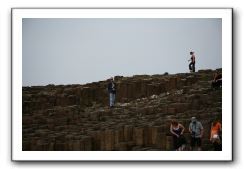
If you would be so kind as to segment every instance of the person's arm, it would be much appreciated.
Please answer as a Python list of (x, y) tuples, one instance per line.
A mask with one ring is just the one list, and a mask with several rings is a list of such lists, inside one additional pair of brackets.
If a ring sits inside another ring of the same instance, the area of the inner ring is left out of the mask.
[(170, 132), (177, 137), (178, 137), (180, 136), (176, 134), (173, 130), (172, 123), (170, 127)]
[(182, 130), (180, 134), (183, 135), (185, 129), (183, 125), (179, 124), (179, 127), (183, 129)]
[(190, 61), (192, 61), (192, 55), (189, 60), (188, 59), (188, 63)]

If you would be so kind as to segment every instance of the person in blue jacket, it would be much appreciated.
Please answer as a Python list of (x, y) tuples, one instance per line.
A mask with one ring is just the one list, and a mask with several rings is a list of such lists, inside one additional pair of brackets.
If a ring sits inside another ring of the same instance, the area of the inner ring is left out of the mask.
[(113, 77), (111, 77), (108, 84), (109, 99), (109, 105), (111, 108), (114, 107), (115, 103), (116, 87), (116, 85), (113, 79)]

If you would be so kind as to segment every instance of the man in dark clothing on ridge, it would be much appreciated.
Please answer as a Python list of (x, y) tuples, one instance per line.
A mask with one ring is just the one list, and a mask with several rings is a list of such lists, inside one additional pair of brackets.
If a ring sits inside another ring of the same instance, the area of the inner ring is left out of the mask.
[(116, 87), (116, 85), (112, 77), (111, 76), (110, 81), (108, 84), (109, 99), (109, 105), (111, 108), (114, 107), (115, 103)]

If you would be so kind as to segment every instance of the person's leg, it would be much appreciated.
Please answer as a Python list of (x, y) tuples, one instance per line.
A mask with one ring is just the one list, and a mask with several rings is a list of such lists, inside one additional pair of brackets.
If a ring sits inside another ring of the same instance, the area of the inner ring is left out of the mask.
[(181, 143), (180, 138), (177, 138), (177, 150), (180, 151), (181, 151)]
[(109, 104), (111, 108), (113, 105), (113, 94), (111, 93), (109, 93)]
[(192, 62), (190, 62), (189, 67), (190, 72), (192, 69)]
[(201, 145), (201, 138), (197, 138), (197, 145), (198, 149), (196, 150), (201, 151), (202, 150)]
[(116, 105), (115, 104), (115, 94), (112, 94), (112, 106)]
[(223, 144), (219, 143), (217, 149), (217, 151), (222, 151), (222, 145)]
[(195, 138), (191, 137), (190, 150), (192, 151), (195, 145)]
[(173, 135), (173, 150), (177, 151), (177, 137)]
[(116, 94), (114, 94), (114, 106), (115, 104), (116, 98)]
[(184, 151), (186, 147), (186, 145), (184, 143), (181, 147), (181, 151)]
[(186, 137), (185, 139), (184, 135), (181, 135), (180, 139), (181, 137), (181, 151), (184, 151), (186, 146)]
[(213, 144), (214, 144), (214, 150), (217, 151), (221, 151), (222, 149), (221, 140), (220, 139), (216, 139)]
[(195, 71), (195, 63), (192, 63), (192, 69), (194, 73)]
[(213, 142), (214, 151), (218, 151), (218, 146), (216, 141)]
[(182, 151), (183, 150), (183, 146), (184, 145), (180, 144), (178, 149), (180, 150), (178, 151)]

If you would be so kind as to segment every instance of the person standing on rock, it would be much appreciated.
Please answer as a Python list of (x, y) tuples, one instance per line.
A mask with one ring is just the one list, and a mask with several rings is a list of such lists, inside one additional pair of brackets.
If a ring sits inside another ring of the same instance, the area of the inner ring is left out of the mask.
[(177, 151), (183, 151), (185, 149), (186, 141), (185, 137), (183, 135), (185, 129), (183, 125), (179, 123), (175, 120), (172, 120), (170, 128), (170, 131), (173, 136), (174, 149)]
[(193, 150), (196, 145), (198, 151), (201, 151), (201, 145), (202, 139), (201, 141), (203, 134), (203, 127), (201, 123), (202, 122), (200, 122), (195, 118), (197, 117), (192, 117), (191, 120), (191, 122), (189, 126), (189, 131), (191, 135), (191, 143), (190, 150)]
[(109, 104), (110, 108), (114, 107), (115, 103), (116, 88), (116, 85), (113, 79), (113, 77), (111, 77), (108, 84), (109, 99)]
[(191, 61), (189, 65), (189, 69), (191, 72), (195, 72), (195, 55), (193, 51), (190, 52), (191, 57), (190, 60), (187, 61)]

